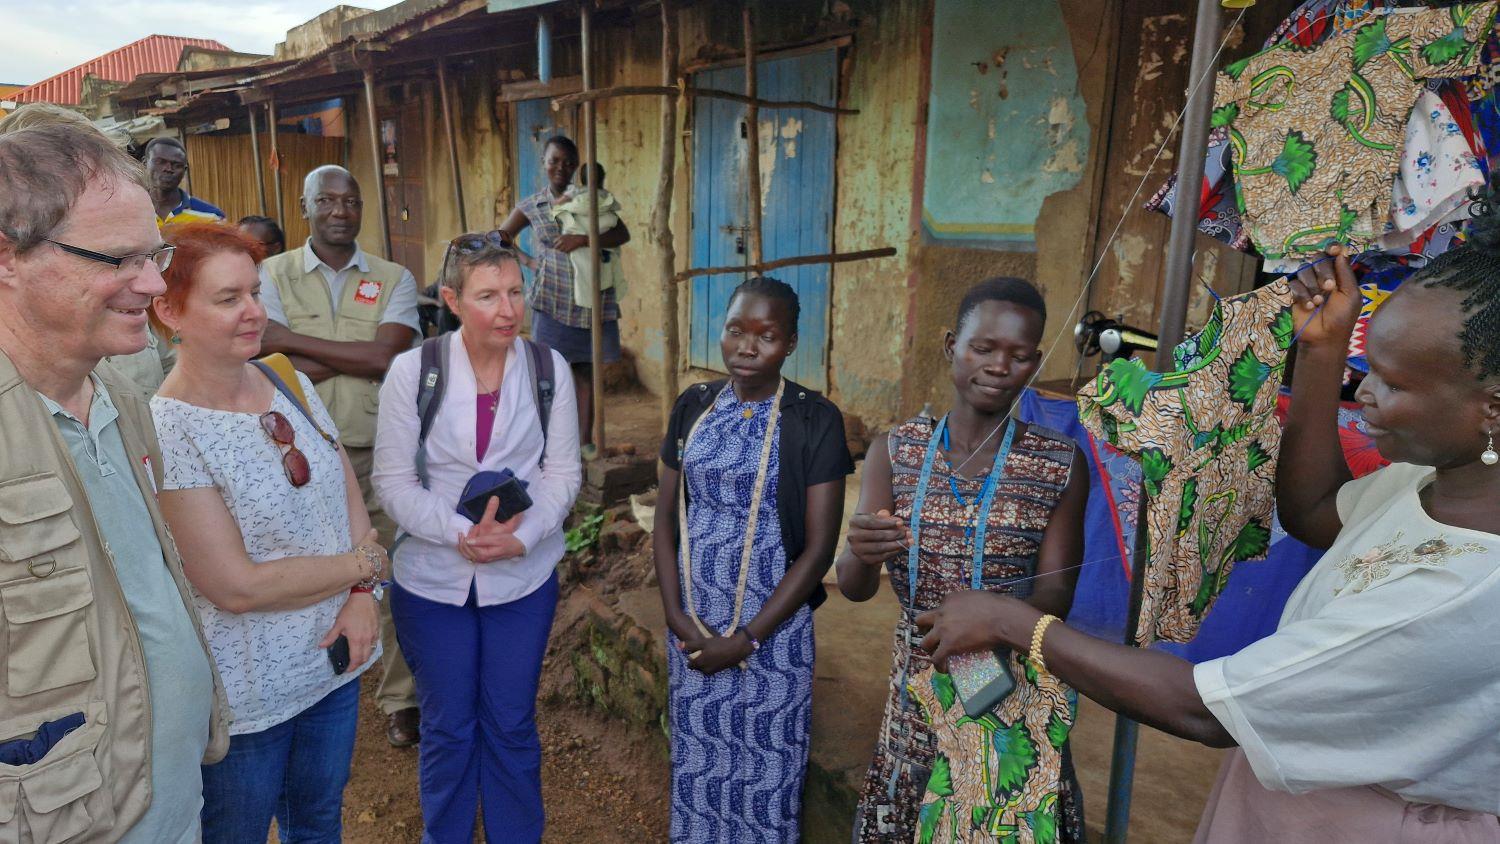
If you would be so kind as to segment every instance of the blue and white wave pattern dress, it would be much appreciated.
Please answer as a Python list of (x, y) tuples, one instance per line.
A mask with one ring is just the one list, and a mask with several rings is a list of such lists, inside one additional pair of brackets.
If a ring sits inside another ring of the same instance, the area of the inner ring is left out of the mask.
[[(794, 842), (799, 839), (802, 792), (809, 742), (814, 650), (812, 611), (804, 605), (749, 657), (745, 668), (731, 667), (709, 676), (690, 668), (674, 637), (669, 641), (670, 715), (672, 770), (671, 837), (673, 842), (728, 844), (735, 842)], [(700, 423), (682, 459), (689, 496), (687, 523), (693, 554), (693, 594), (699, 618), (713, 631), (725, 631), (732, 620), (745, 533), (762, 445), (774, 399), (741, 404), (727, 385)], [(776, 507), (780, 451), (779, 432), (775, 432), (750, 563), (740, 625), (754, 618), (789, 568)]]

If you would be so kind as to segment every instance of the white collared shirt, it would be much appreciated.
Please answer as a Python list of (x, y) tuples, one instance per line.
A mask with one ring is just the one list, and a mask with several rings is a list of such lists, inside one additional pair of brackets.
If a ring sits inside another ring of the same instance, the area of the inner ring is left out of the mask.
[[(385, 510), (409, 537), (402, 543), (393, 561), (395, 579), (405, 589), (430, 601), (463, 606), (473, 585), (481, 607), (518, 600), (544, 584), (565, 552), (563, 525), (581, 485), (577, 411), (570, 369), (559, 353), (553, 351), (555, 393), (546, 443), (545, 469), (538, 466), (544, 443), (532, 379), (525, 361), (523, 339), (516, 339), (507, 358), (490, 445), (482, 461), (476, 460), (476, 424), (478, 388), (461, 330), (446, 336), (449, 346), (443, 398), (426, 441), (429, 488), (422, 488), (415, 466), (419, 422), (416, 405), (421, 366), (420, 348), (408, 351), (394, 358), (381, 389), (371, 482)], [(514, 534), (527, 550), (522, 557), (474, 565), (458, 553), (457, 541), (473, 524), (456, 510), (464, 486), (476, 472), (508, 468), (527, 483), (532, 504)]]
[[(343, 268), (335, 269), (318, 257), (309, 239), (302, 249), (304, 273), (318, 269), (327, 283), (335, 315), (341, 299), (342, 289), (347, 278), (356, 272), (369, 272), (369, 262), (366, 254), (357, 243), (350, 260)], [(392, 323), (404, 325), (420, 333), (421, 329), (418, 314), (418, 292), (415, 278), (410, 270), (403, 268), (403, 274), (391, 294), (381, 320), (382, 324)], [(267, 312), (268, 319), (286, 327), (288, 323), (278, 289), (263, 266), (260, 270), (261, 290), (261, 301)]]

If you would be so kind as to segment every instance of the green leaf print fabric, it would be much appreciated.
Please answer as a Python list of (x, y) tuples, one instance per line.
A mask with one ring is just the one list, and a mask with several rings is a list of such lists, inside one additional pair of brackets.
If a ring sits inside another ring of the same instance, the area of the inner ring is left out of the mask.
[(1158, 640), (1185, 642), (1191, 640), (1226, 583), (1235, 561), (1263, 558), (1269, 546), (1274, 505), (1274, 480), (1281, 433), (1274, 413), (1288, 350), (1296, 334), (1290, 286), (1282, 279), (1255, 292), (1219, 302), (1204, 329), (1173, 350), (1175, 371), (1155, 374), (1137, 359), (1113, 361), (1078, 393), (1080, 418), (1094, 436), (1141, 461), (1148, 504), (1146, 524), (1150, 547), (1138, 641), (1143, 646)]
[(1497, 3), (1483, 2), (1436, 9), (1392, 9), (1308, 49), (1290, 40), (1227, 66), (1217, 79), (1213, 124), (1229, 131), (1238, 201), (1251, 239), (1271, 267), (1279, 268), (1313, 259), (1331, 243), (1344, 243), (1355, 252), (1365, 251), (1383, 234), (1391, 215), (1392, 184), (1399, 169), (1406, 124), (1426, 79), (1472, 76), (1478, 70), (1483, 44), (1493, 26)]

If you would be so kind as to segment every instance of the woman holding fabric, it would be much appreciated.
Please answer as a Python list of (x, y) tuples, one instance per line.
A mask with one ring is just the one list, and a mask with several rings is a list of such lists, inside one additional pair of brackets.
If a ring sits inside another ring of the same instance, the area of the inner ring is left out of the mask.
[(1373, 314), (1365, 340), (1370, 371), (1356, 393), (1378, 450), (1394, 464), (1354, 481), (1343, 459), (1335, 417), (1349, 338), (1361, 309), (1361, 294), (1344, 255), (1301, 271), (1294, 285), (1301, 336), (1277, 484), (1278, 512), (1288, 533), (1327, 552), (1290, 597), (1277, 632), (1227, 657), (1195, 665), (1163, 652), (1129, 648), (1072, 630), (1038, 608), (989, 593), (957, 593), (917, 621), (928, 633), (922, 644), (940, 665), (955, 653), (998, 645), (1025, 653), (1038, 674), (1053, 674), (1114, 711), (1167, 732), (1214, 746), (1232, 747), (1198, 828), (1198, 842), (1500, 842), (1500, 732), (1500, 610), (1500, 458), (1494, 443), (1500, 432), (1500, 223), (1490, 198), (1483, 216), (1472, 222), (1469, 241), (1415, 273)]
[[(571, 139), (560, 135), (548, 139), (544, 146), (542, 164), (546, 184), (540, 191), (522, 200), (499, 228), (514, 243), (525, 228), (533, 228), (537, 254), (531, 258), (534, 276), (525, 294), (532, 311), (532, 332), (537, 339), (560, 353), (572, 368), (581, 443), (587, 449), (592, 449), (592, 421), (593, 417), (591, 309), (576, 305), (574, 293), (574, 269), (568, 253), (589, 248), (586, 235), (564, 234), (552, 212), (555, 205), (569, 200), (568, 192), (579, 165), (579, 151)], [(602, 290), (603, 362), (611, 363), (620, 360), (619, 311), (614, 288)], [(598, 235), (601, 249), (616, 249), (630, 241), (630, 233), (623, 221)]]
[(297, 388), (253, 364), (267, 319), (259, 300), (259, 244), (226, 225), (201, 223), (167, 227), (162, 236), (177, 252), (164, 277), (168, 291), (154, 302), (153, 323), (178, 351), (178, 362), (150, 404), (165, 463), (160, 503), (176, 541), (232, 712), (230, 751), (221, 763), (203, 768), (203, 840), (209, 844), (264, 844), (273, 815), (284, 841), (340, 841), (341, 807), (354, 745), (360, 677), (380, 652), (375, 591), (385, 566), (385, 552), (376, 543), (353, 471), (336, 439), (337, 431), (309, 381), (299, 373)]
[(855, 822), (856, 842), (990, 840), (1016, 834), (1024, 824), (1039, 841), (1053, 828), (1059, 841), (1083, 841), (1082, 802), (1065, 742), (1077, 707), (1073, 692), (1050, 677), (1031, 674), (1013, 655), (985, 653), (975, 666), (985, 666), (990, 682), (1009, 674), (1016, 691), (1001, 696), (963, 683), (964, 676), (935, 672), (916, 645), (913, 618), (963, 589), (1015, 594), (1041, 611), (1064, 616), (1072, 603), (1089, 481), (1088, 467), (1077, 445), (1061, 434), (1011, 418), (1011, 409), (1040, 364), (1046, 304), (1034, 286), (1017, 278), (995, 278), (976, 285), (965, 294), (944, 345), (955, 390), (954, 406), (941, 421), (919, 416), (872, 441), (865, 466), (859, 506), (848, 527), (849, 544), (838, 560), (839, 589), (852, 601), (868, 601), (877, 591), (884, 566), (904, 613), (896, 626), (889, 694), (875, 756), (865, 780)]
[[(535, 719), (537, 684), (558, 596), (556, 565), (564, 553), (563, 524), (581, 484), (572, 384), (560, 355), (544, 347), (533, 350), (519, 334), (523, 315), (522, 278), (515, 254), (498, 233), (462, 235), (451, 243), (441, 276), (443, 301), (462, 321), (461, 329), (427, 341), (439, 353), (442, 392), (430, 395), (425, 429), (418, 398), (432, 371), (425, 369), (422, 348), (396, 357), (381, 390), (372, 482), (381, 501), (406, 536), (395, 559), (392, 609), (404, 653), (413, 671), (423, 723), (419, 775), (426, 843), (467, 844), (473, 840), (476, 810), (481, 808), (488, 840), (531, 843), (542, 838), (541, 751)], [(482, 514), (460, 507), (474, 481), (483, 489), (507, 471), (523, 484), (531, 505), (506, 519), (497, 518), (500, 498), (480, 495)], [(556, 393), (544, 422), (545, 403), (539, 355), (552, 355)]]
[(797, 343), (798, 298), (790, 285), (759, 276), (739, 284), (731, 298), (720, 344), (729, 379), (689, 387), (677, 400), (662, 447), (654, 553), (669, 632), (669, 703), (672, 764), (671, 841), (679, 842), (799, 841), (803, 780), (808, 752), (814, 651), (812, 609), (825, 598), (820, 582), (832, 559), (842, 512), (845, 478), (853, 469), (839, 409), (821, 395), (785, 379), (780, 370)]

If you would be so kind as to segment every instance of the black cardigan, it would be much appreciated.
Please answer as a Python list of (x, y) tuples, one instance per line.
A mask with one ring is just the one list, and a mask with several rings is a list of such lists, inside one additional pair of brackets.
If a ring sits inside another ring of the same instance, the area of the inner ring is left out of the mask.
[[(848, 476), (855, 470), (847, 444), (842, 416), (837, 406), (819, 393), (787, 380), (782, 399), (777, 507), (788, 564), (793, 564), (806, 547), (806, 514), (807, 488)], [(691, 386), (679, 396), (670, 417), (660, 456), (663, 463), (674, 470), (681, 471), (681, 454), (686, 436), (698, 418), (710, 407), (727, 383), (727, 378)], [(808, 601), (815, 608), (826, 599), (826, 591), (820, 583)]]

